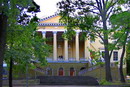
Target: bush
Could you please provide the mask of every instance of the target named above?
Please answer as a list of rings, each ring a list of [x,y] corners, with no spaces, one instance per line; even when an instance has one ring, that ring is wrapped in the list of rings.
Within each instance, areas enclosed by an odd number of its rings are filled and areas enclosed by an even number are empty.
[[[111,85],[111,82],[109,82],[104,79],[100,81],[99,84],[102,85]]]

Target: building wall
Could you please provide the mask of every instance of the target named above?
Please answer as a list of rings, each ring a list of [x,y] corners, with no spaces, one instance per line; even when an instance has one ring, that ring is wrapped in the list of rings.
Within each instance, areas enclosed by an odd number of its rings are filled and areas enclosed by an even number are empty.
[[[43,67],[43,69],[45,72],[47,68],[51,68],[52,70],[52,76],[58,76],[58,72],[59,68],[61,68],[62,67],[64,71],[64,76],[71,76],[69,75],[70,69],[71,68],[73,67],[75,71],[75,76],[78,76],[78,71],[79,73],[80,69],[84,67],[85,68],[89,67],[88,66],[88,63],[49,63],[47,66]],[[44,75],[47,75],[47,73],[44,73]]]
[[[89,42],[87,44],[89,49],[94,50],[92,51],[104,51],[104,49],[102,50],[101,49],[105,47],[99,42],[103,41],[99,38],[96,38],[94,42],[92,42],[89,40],[88,39]],[[69,58],[75,58],[76,57],[75,50],[76,50],[75,47],[75,41],[69,41],[68,45],[70,45],[70,48],[68,48],[68,52]],[[41,23],[59,23],[60,16],[55,16],[51,18],[40,22]],[[38,29],[52,29],[56,30],[65,29],[65,27],[63,26],[39,26]],[[79,54],[80,58],[84,57],[84,50],[85,46],[84,48],[84,42],[80,42],[79,45]],[[57,48],[58,50],[58,56],[61,55],[65,56],[64,55],[64,41],[62,42],[57,42],[61,44],[61,48]],[[122,49],[121,49],[119,51],[118,49],[118,62],[120,60]],[[117,62],[117,61],[113,61],[113,53],[111,57],[111,62]],[[108,41],[113,42],[111,40]],[[88,56],[89,58],[91,57],[89,56]],[[51,43],[52,45],[52,42]]]

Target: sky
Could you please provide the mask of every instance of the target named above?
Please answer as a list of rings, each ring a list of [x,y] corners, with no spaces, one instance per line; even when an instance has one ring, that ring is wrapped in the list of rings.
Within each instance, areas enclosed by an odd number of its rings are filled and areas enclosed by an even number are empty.
[[[40,18],[43,18],[49,16],[54,15],[58,8],[56,5],[57,1],[58,2],[62,0],[34,0],[39,6],[40,4],[40,8],[41,12],[40,12],[36,15]]]

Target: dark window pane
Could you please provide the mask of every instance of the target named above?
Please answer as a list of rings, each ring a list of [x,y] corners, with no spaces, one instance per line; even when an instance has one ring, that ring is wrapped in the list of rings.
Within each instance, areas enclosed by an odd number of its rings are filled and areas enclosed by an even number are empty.
[[[113,60],[116,61],[118,60],[118,53],[119,52],[115,51],[113,53]]]

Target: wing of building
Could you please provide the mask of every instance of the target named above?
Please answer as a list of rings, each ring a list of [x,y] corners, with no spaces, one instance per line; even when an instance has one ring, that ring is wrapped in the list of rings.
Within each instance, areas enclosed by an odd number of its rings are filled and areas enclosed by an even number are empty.
[[[72,38],[72,40],[69,40],[63,39],[62,34],[66,31],[65,26],[65,24],[59,23],[60,16],[57,14],[50,16],[42,19],[40,20],[39,25],[37,29],[38,29],[37,31],[42,33],[43,38],[52,38],[48,41],[46,41],[46,44],[52,45],[53,49],[53,53],[46,58],[48,62],[48,65],[44,67],[44,70],[46,70],[46,75],[57,76],[71,76],[78,75],[78,74],[80,71],[81,70],[88,67],[90,62],[91,62],[92,57],[90,52],[89,49],[90,49],[94,51],[100,51],[103,55],[104,51],[104,48],[102,44],[100,43],[100,39],[98,38],[97,37],[95,41],[91,41],[88,39],[81,40],[80,38],[82,33],[80,30],[76,30],[75,29],[76,33],[75,37]],[[114,53],[113,54],[111,58],[111,63],[119,61],[119,59],[121,55],[121,50],[116,50],[112,52]],[[101,59],[103,60],[104,56],[102,55],[101,54]]]

